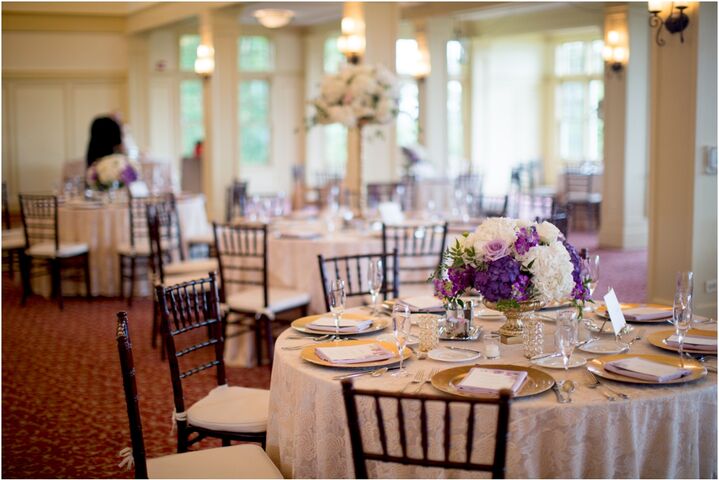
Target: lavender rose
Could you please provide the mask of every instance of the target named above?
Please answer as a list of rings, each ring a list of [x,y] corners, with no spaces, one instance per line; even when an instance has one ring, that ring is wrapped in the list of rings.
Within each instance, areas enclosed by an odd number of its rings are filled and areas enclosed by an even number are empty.
[[[496,239],[489,242],[485,244],[484,249],[484,256],[487,261],[495,261],[507,256],[510,254],[509,245],[500,239]]]

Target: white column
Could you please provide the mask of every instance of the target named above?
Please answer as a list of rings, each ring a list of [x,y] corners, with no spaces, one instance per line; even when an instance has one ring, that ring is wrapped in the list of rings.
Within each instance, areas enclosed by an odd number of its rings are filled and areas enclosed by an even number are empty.
[[[436,168],[437,172],[446,172],[448,165],[447,97],[446,43],[452,38],[453,21],[447,17],[428,19],[426,25],[426,33],[432,68],[430,74],[425,80],[426,102],[421,111],[423,118],[425,146],[427,151],[429,161],[433,163]]]
[[[650,225],[648,271],[648,300],[672,304],[676,271],[693,270],[695,274],[694,303],[696,313],[716,316],[716,293],[709,288],[713,284],[715,289],[717,274],[717,176],[703,173],[703,146],[717,146],[717,54],[716,3],[691,3],[686,11],[690,19],[689,27],[684,31],[684,43],[680,43],[679,35],[662,32],[667,44],[661,47],[652,42],[651,108],[649,202],[648,214]]]
[[[646,5],[637,3],[608,8],[605,23],[605,30],[628,31],[629,61],[622,72],[614,72],[607,67],[605,75],[604,120],[604,163],[602,209],[602,217],[599,237],[601,246],[617,248],[644,248],[647,244],[648,225],[646,216],[648,97],[647,87],[649,83],[648,72],[649,38]]]
[[[368,2],[363,4],[366,29],[366,52],[362,61],[367,65],[381,64],[394,73],[396,64],[395,54],[399,23],[399,5],[395,3],[376,3]],[[364,183],[390,181],[397,177],[398,167],[395,124],[379,127],[370,126],[365,129],[362,152],[363,157],[362,166],[362,176]],[[353,152],[351,145],[354,140],[350,133],[348,140],[349,152]],[[347,173],[349,177],[353,160],[349,157]]]
[[[215,70],[211,77],[204,81],[204,105],[205,139],[203,157],[203,190],[207,200],[208,214],[211,220],[220,220],[224,219],[225,189],[238,174],[238,166],[236,115],[236,21],[235,17],[207,11],[200,16],[200,33],[203,41],[213,46],[215,53]]]

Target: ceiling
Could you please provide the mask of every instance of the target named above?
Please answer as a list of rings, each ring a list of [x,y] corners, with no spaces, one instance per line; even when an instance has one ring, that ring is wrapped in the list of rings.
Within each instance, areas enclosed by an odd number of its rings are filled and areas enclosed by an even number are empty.
[[[24,2],[2,1],[2,11],[15,12],[32,13],[55,14],[92,15],[125,16],[132,14],[152,6],[159,2]]]
[[[255,11],[262,9],[285,9],[293,11],[295,15],[292,20],[291,26],[308,26],[326,23],[332,21],[341,19],[344,5],[340,2],[259,2],[254,3],[246,4],[239,16],[240,23],[245,24],[256,24],[257,22],[253,15]]]

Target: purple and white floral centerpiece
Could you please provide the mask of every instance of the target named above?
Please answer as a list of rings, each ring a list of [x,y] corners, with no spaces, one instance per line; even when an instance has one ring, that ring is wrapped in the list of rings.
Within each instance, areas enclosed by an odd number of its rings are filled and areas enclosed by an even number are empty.
[[[138,172],[136,167],[129,161],[127,157],[121,154],[113,154],[101,158],[97,160],[87,169],[86,176],[86,181],[89,187],[95,190],[104,191],[108,191],[120,188],[130,184],[138,179]]]
[[[488,218],[473,233],[466,233],[444,252],[444,260],[432,278],[435,294],[449,308],[463,307],[462,296],[479,292],[488,306],[503,311],[509,320],[500,330],[503,335],[512,336],[520,335],[522,330],[519,314],[524,311],[535,310],[546,304],[571,302],[580,309],[589,298],[589,291],[581,277],[581,260],[575,248],[568,243],[557,227],[546,221],[541,223],[505,218]]]

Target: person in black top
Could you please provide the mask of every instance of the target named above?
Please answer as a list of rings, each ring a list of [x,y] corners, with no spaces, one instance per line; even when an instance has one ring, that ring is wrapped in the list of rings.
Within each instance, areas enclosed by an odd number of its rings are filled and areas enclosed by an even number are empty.
[[[112,118],[107,116],[103,116],[94,118],[91,126],[90,139],[86,158],[88,167],[98,159],[114,153],[119,153],[123,151],[122,142],[122,130],[120,124]]]

